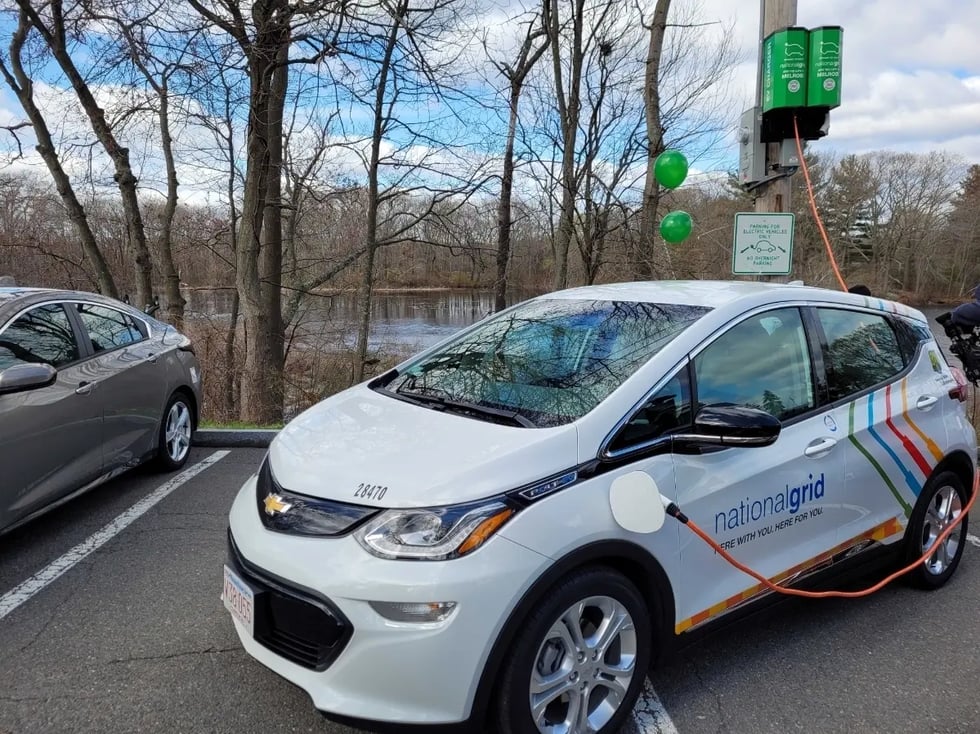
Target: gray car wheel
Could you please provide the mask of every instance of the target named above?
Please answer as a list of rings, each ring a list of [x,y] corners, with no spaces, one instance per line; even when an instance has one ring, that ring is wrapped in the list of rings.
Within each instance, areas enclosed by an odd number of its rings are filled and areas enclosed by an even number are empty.
[[[650,615],[642,596],[628,579],[612,569],[589,568],[573,572],[549,592],[542,604],[528,619],[516,641],[498,689],[497,722],[496,731],[512,734],[610,734],[619,730],[632,710],[644,681],[650,657],[651,639]]]
[[[164,412],[160,430],[157,461],[160,468],[165,471],[172,471],[181,467],[185,464],[189,454],[194,423],[193,414],[191,403],[185,394],[178,392],[171,397]]]

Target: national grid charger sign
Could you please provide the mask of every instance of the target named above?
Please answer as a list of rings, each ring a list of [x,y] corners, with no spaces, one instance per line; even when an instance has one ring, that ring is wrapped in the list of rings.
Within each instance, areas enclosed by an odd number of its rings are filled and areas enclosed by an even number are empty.
[[[792,267],[792,253],[795,224],[795,215],[791,213],[736,213],[735,218],[732,273],[738,275],[789,275]]]

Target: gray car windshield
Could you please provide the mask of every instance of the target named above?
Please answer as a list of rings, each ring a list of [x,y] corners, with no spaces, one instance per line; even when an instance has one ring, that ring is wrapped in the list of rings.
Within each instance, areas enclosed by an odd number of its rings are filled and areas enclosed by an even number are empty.
[[[540,427],[566,424],[588,413],[677,335],[711,309],[701,306],[584,300],[533,300],[487,320],[474,330],[410,365],[380,389],[406,399],[416,399],[432,408],[458,411],[476,418]]]

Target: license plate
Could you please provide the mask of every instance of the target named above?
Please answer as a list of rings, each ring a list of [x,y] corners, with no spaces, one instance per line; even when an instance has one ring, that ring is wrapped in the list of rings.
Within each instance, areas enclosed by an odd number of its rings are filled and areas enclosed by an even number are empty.
[[[239,623],[246,627],[250,636],[254,636],[254,591],[233,571],[225,565],[222,598],[224,606]]]

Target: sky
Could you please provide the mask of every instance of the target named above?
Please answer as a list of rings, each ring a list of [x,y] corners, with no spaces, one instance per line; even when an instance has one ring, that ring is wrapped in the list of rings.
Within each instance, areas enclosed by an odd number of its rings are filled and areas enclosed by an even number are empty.
[[[798,26],[838,25],[844,27],[842,106],[831,113],[830,135],[813,144],[817,152],[856,153],[885,149],[921,153],[941,150],[961,156],[968,163],[980,164],[980,44],[975,35],[980,26],[980,0],[798,0]],[[733,29],[741,60],[733,70],[731,82],[724,85],[731,96],[729,132],[694,166],[709,177],[736,169],[738,153],[735,134],[741,111],[753,105],[755,97],[760,0],[673,0],[674,10],[681,16],[697,6],[696,16],[701,22],[721,21],[704,28],[706,35]],[[488,36],[513,40],[513,25],[504,21],[520,5],[533,6],[536,0],[470,0]],[[216,172],[201,165],[200,156],[178,153],[183,199],[213,198]],[[141,182],[150,190],[156,185],[161,167],[149,133],[143,134],[137,126],[130,134],[135,164],[142,168]],[[73,160],[65,162],[70,171],[80,174],[91,164],[86,152],[91,133],[84,118],[78,114],[57,123],[65,139],[77,142]],[[12,124],[24,118],[17,102],[6,86],[0,83],[0,124]],[[71,108],[71,94],[39,83],[38,92],[52,111]],[[15,165],[43,171],[28,132],[21,131],[27,157]],[[202,131],[190,128],[178,131],[178,142],[200,141]],[[9,24],[0,24],[0,49],[6,49]],[[11,139],[0,139],[0,148],[11,149]],[[112,185],[108,166],[104,166],[106,183]]]
[[[797,25],[810,28],[834,24],[844,27],[842,105],[831,113],[830,135],[815,144],[817,149],[828,148],[847,154],[886,149],[923,153],[940,149],[963,156],[969,163],[980,164],[980,19],[980,0],[798,0]],[[760,0],[700,0],[703,18],[732,20],[745,59],[734,71],[734,87],[742,102],[740,110],[751,106],[755,94]]]

